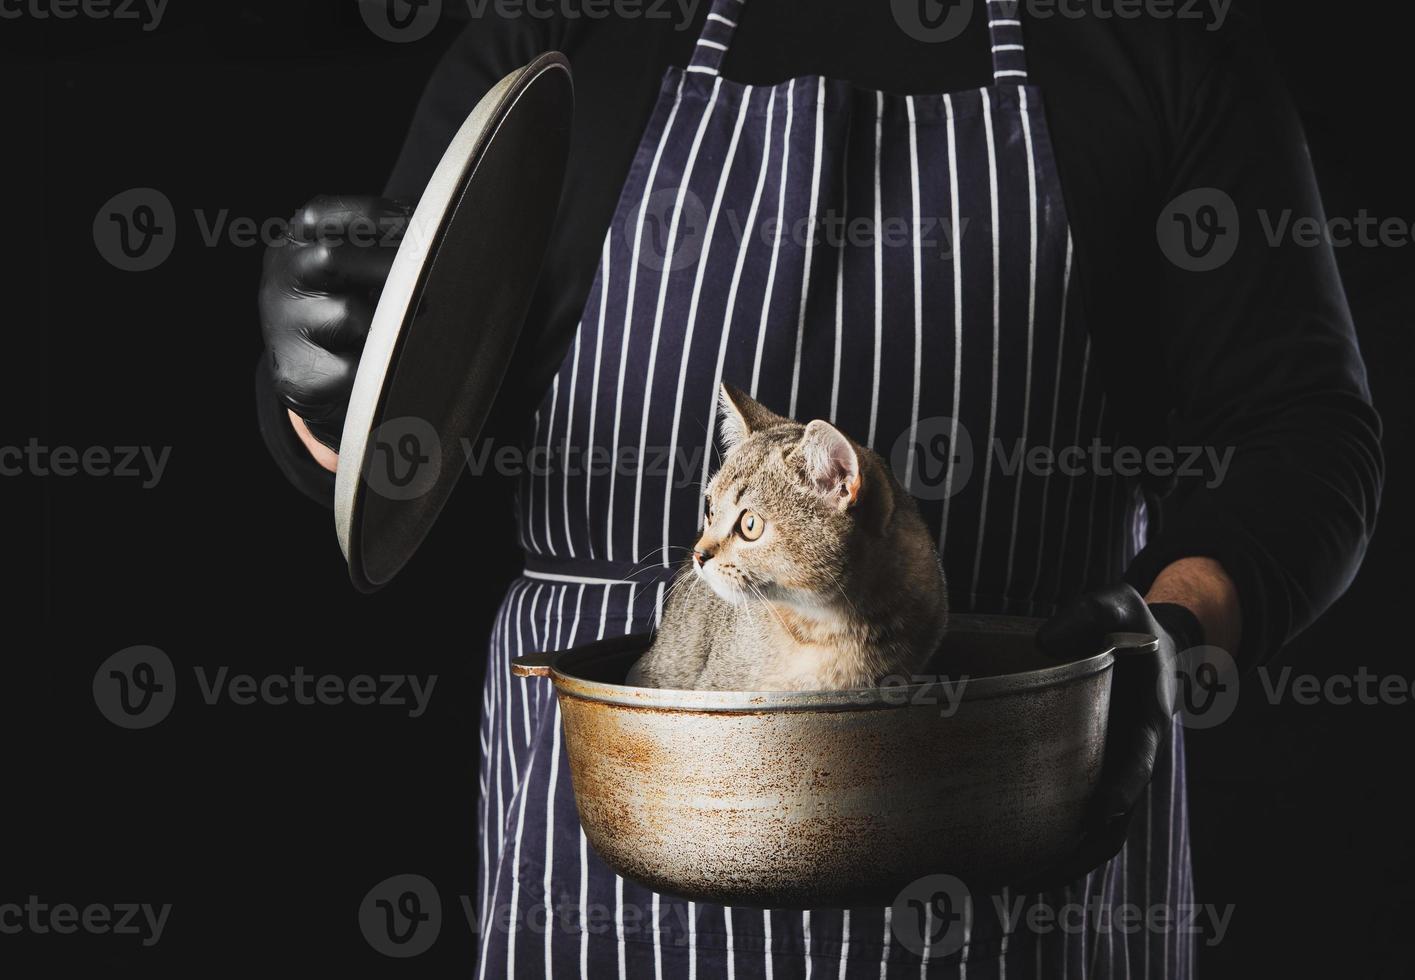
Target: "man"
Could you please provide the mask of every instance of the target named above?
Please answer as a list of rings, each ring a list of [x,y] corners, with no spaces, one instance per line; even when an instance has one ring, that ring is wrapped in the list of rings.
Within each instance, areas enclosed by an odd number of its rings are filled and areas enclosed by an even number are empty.
[[[664,19],[523,18],[475,23],[451,48],[429,87],[384,198],[317,198],[297,216],[290,246],[270,250],[260,304],[269,350],[257,391],[267,443],[297,485],[327,500],[347,396],[390,249],[322,248],[308,234],[406,214],[457,124],[497,79],[546,49],[564,50],[576,72],[576,123],[560,214],[500,418],[524,418],[525,430],[496,433],[528,448],[665,447],[710,451],[711,394],[725,377],[783,415],[828,418],[886,455],[946,433],[950,467],[940,489],[922,470],[902,474],[938,539],[956,610],[1050,616],[1040,640],[1056,656],[1099,647],[1110,632],[1151,633],[1160,640],[1148,653],[1116,663],[1106,764],[1082,851],[1024,895],[1027,904],[1192,902],[1181,732],[1172,721],[1177,653],[1206,643],[1252,667],[1308,623],[1349,583],[1372,530],[1381,477],[1378,430],[1331,251],[1267,241],[1254,230],[1260,213],[1322,214],[1300,131],[1248,23],[1033,15],[988,2],[946,31],[897,5],[718,0],[685,31]],[[613,875],[579,834],[552,697],[504,678],[515,651],[653,629],[664,577],[631,577],[696,537],[698,485],[669,473],[556,473],[556,480],[524,478],[517,498],[525,572],[508,593],[493,633],[482,763],[481,975],[698,976],[1191,975],[1192,934],[1125,934],[1087,917],[1081,935],[1014,927],[985,896],[973,896],[953,937],[903,935],[884,908],[767,912],[680,902]],[[1153,448],[1200,447],[1206,466],[1165,465]],[[1009,465],[1039,445],[1080,466]],[[1120,465],[1125,447],[1152,464],[1138,475]],[[576,912],[542,929],[543,906]],[[902,241],[885,236],[889,218],[904,220]]]

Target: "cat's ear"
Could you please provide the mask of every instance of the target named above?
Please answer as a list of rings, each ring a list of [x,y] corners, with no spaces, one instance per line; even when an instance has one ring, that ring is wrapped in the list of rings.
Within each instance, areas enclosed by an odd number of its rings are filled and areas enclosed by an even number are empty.
[[[862,481],[859,456],[854,446],[846,436],[833,426],[822,420],[813,420],[806,426],[800,446],[805,463],[806,472],[813,485],[828,501],[842,511],[858,502]]]
[[[719,428],[727,451],[731,452],[751,434],[786,421],[763,406],[745,393],[724,381],[720,387],[719,397],[720,419]]]

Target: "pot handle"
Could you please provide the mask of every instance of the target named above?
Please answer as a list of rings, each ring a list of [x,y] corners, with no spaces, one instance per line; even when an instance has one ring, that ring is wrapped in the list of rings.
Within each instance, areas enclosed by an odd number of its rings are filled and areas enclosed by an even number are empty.
[[[1112,633],[1107,635],[1106,640],[1114,656],[1119,657],[1137,653],[1153,654],[1158,648],[1159,638],[1149,633]]]
[[[511,662],[511,672],[513,676],[524,678],[533,677],[550,677],[558,654],[553,652],[536,652],[513,658]]]

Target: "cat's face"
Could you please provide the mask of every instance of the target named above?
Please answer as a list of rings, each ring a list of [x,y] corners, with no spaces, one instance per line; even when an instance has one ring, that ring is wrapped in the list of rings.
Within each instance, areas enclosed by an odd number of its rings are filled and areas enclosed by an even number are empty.
[[[722,431],[728,451],[722,465],[705,490],[704,530],[695,548],[694,565],[697,573],[725,600],[739,604],[755,600],[785,603],[804,613],[823,611],[845,600],[841,574],[855,535],[862,533],[852,509],[861,489],[860,461],[856,449],[845,436],[821,420],[804,425],[777,417],[743,394],[724,385]]]

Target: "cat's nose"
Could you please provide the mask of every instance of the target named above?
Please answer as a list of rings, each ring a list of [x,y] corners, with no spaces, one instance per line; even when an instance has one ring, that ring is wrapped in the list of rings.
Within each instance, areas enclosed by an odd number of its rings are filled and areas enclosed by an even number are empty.
[[[694,549],[693,554],[695,564],[699,567],[701,567],[714,556],[714,551],[710,548],[700,545]]]

